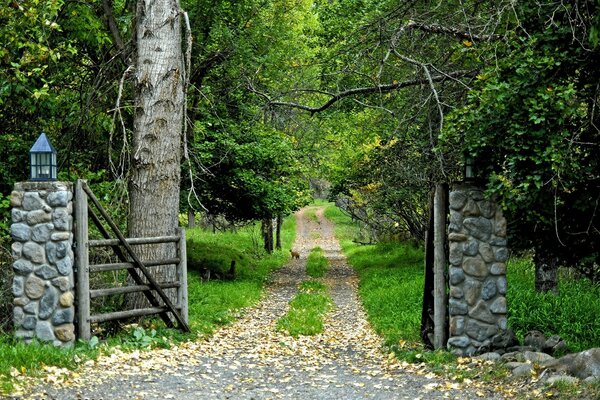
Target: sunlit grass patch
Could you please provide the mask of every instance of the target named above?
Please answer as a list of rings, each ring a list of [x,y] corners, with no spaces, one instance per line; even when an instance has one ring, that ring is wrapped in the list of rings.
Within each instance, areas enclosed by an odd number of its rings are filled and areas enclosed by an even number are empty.
[[[320,282],[316,281],[305,281],[300,286],[300,291],[290,303],[290,308],[286,314],[277,321],[277,329],[286,332],[291,336],[296,337],[302,335],[314,335],[323,332],[324,326],[324,317],[331,307],[332,301],[328,295],[326,286]]]
[[[314,247],[311,251],[307,259],[306,271],[309,276],[313,278],[319,278],[324,276],[327,270],[328,266],[328,261],[324,253],[323,249],[319,247]]]

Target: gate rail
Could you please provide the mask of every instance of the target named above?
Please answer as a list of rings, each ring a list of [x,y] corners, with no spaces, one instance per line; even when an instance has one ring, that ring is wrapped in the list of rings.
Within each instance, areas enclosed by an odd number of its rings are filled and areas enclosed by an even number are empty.
[[[180,330],[189,332],[187,300],[187,275],[185,231],[180,227],[179,235],[142,238],[125,238],[122,233],[95,196],[84,180],[77,180],[75,192],[75,214],[76,226],[75,237],[76,247],[75,251],[77,267],[77,316],[79,337],[84,340],[89,340],[91,336],[91,323],[95,323],[127,318],[158,314],[168,327],[174,327],[173,316]],[[90,299],[111,295],[133,293],[142,292],[152,307],[91,315]],[[90,290],[90,273],[126,270],[136,285]],[[176,247],[176,257],[162,260],[141,261],[132,246],[147,244],[163,244],[172,242]],[[121,262],[90,265],[88,250],[93,247],[110,247]],[[175,265],[177,280],[173,282],[157,282],[149,268],[162,265]],[[101,240],[88,240],[88,217],[91,219],[105,239]],[[177,304],[173,303],[162,289],[177,288]],[[100,218],[88,204],[88,198],[109,227],[116,238],[112,238],[109,232],[104,226]]]

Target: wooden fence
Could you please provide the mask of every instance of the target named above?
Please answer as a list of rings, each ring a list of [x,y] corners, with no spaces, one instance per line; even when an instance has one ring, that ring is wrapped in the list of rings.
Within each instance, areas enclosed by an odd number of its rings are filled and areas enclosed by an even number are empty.
[[[85,181],[77,180],[75,192],[75,219],[76,223],[75,238],[76,271],[77,317],[79,338],[89,340],[91,336],[91,324],[114,320],[158,314],[168,327],[176,326],[171,317],[175,319],[179,328],[186,332],[190,330],[188,324],[186,247],[185,230],[179,229],[179,235],[142,238],[125,238],[117,226],[106,212]],[[92,299],[105,296],[128,294],[138,292],[143,293],[151,307],[97,314],[91,314],[90,303]],[[126,270],[134,283],[133,285],[90,290],[90,274],[120,270]],[[169,244],[175,246],[175,258],[160,260],[140,260],[133,246]],[[89,249],[96,247],[110,247],[120,262],[103,264],[90,264]],[[169,266],[176,269],[176,280],[171,282],[157,282],[150,269],[156,266]],[[95,224],[104,240],[88,240],[88,217]],[[173,289],[177,291],[176,304],[166,295],[164,289]],[[95,213],[92,204],[100,215]],[[102,219],[109,228],[105,228]]]

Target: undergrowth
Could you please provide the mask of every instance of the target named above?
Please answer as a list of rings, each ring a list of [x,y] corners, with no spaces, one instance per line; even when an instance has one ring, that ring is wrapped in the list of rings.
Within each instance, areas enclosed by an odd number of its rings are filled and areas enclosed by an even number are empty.
[[[319,278],[324,276],[327,270],[328,266],[328,261],[322,248],[318,247],[314,247],[311,251],[307,259],[306,272],[310,277],[315,278]]]

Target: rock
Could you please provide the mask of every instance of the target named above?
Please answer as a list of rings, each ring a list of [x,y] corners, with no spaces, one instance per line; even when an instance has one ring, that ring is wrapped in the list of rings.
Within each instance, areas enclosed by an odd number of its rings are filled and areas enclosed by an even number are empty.
[[[490,311],[494,314],[506,314],[507,312],[507,307],[506,298],[502,296],[501,296],[494,300],[494,301],[490,307]]]
[[[65,257],[64,259],[58,260],[56,264],[58,271],[61,275],[66,276],[70,274],[72,270],[73,264],[73,260],[69,257]]]
[[[487,200],[482,200],[484,201],[479,202],[478,206],[482,216],[489,219],[494,217],[496,211],[494,203]]]
[[[20,329],[15,332],[15,337],[19,339],[23,339],[25,340],[32,339],[34,335],[34,331],[30,330],[26,330]]]
[[[33,315],[37,315],[38,311],[38,302],[36,301],[31,301],[23,307],[23,309],[25,312],[25,313]]]
[[[71,193],[67,191],[56,191],[58,192],[53,192],[49,193],[47,197],[47,201],[50,206],[57,207],[65,207],[67,206],[69,202],[71,197]]]
[[[461,299],[464,297],[464,293],[463,289],[457,286],[453,286],[453,284],[450,288],[449,293],[450,291],[450,296],[457,299]]]
[[[22,207],[25,211],[30,211],[43,209],[46,204],[40,197],[37,192],[28,192],[24,193]]]
[[[532,375],[534,371],[533,366],[530,364],[523,364],[513,369],[512,372],[513,376],[518,377],[528,377]]]
[[[474,237],[482,241],[486,241],[490,239],[492,232],[492,225],[489,219],[478,217],[480,218],[469,217],[471,218],[465,218],[463,223],[470,233]]]
[[[470,199],[471,198],[476,201],[479,201],[484,199],[485,198],[483,192],[479,189],[474,189],[469,192]]]
[[[26,218],[28,213],[23,211],[19,209],[13,208],[11,211],[11,221],[13,224],[18,223],[25,221]]]
[[[13,322],[15,327],[20,327],[25,317],[25,314],[22,307],[14,307],[13,310]]]
[[[47,264],[44,264],[36,268],[35,273],[37,275],[46,280],[49,280],[54,278],[58,276],[58,271],[53,267]]]
[[[518,339],[512,330],[504,330],[499,333],[492,338],[491,343],[492,348],[496,350],[501,349],[505,349],[519,344]]]
[[[509,253],[507,248],[505,247],[499,247],[494,249],[494,258],[496,262],[503,262],[507,261],[509,257]]]
[[[496,318],[490,311],[488,307],[486,301],[480,300],[475,306],[468,314],[470,317],[486,323],[493,324],[496,322]],[[485,338],[490,338],[489,336]],[[497,327],[496,330],[497,332]]]
[[[452,242],[451,242],[449,248],[449,263],[452,265],[459,266],[462,261],[463,255],[462,243]]]
[[[17,224],[12,224],[10,229],[13,240],[21,242],[26,242],[30,239],[31,235],[31,231],[30,227],[26,224],[22,223],[15,223]]]
[[[449,314],[452,315],[466,315],[468,311],[468,304],[463,301],[452,298],[450,298],[449,301]]]
[[[67,323],[72,323],[74,320],[74,311],[73,307],[69,307],[69,308],[57,310],[55,314],[52,319],[52,323],[55,325],[59,325]]]
[[[467,200],[467,196],[465,192],[461,191],[452,191],[449,195],[449,205],[452,210],[460,211],[464,206]]]
[[[501,355],[499,353],[495,352],[486,352],[488,353],[484,353],[476,357],[476,358],[487,361],[497,361],[501,359]]]
[[[507,281],[505,276],[501,276],[497,279],[496,284],[498,289],[498,293],[504,295],[506,294],[507,290]]]
[[[530,346],[538,350],[538,351],[543,349],[546,342],[546,337],[541,331],[533,330],[526,333],[524,339],[524,346]]]
[[[456,337],[453,337],[448,340],[448,346],[463,348],[467,347],[470,343],[470,339],[468,337],[464,336],[460,336]]]
[[[495,279],[487,279],[484,283],[482,288],[481,291],[481,298],[484,300],[489,300],[495,297],[497,293],[497,288]]]
[[[30,260],[36,263],[40,264],[44,263],[45,259],[45,252],[43,247],[36,243],[32,242],[28,242],[24,244],[22,252],[25,257]]]
[[[74,332],[74,328],[72,324],[66,324],[68,325],[64,325],[56,327],[55,327],[54,331],[56,338],[63,342],[69,342],[74,340],[75,338]]]
[[[473,319],[470,319],[467,323],[466,332],[468,336],[478,341],[482,342],[488,339],[490,339],[498,333],[498,329],[496,326],[483,323]]]
[[[63,307],[71,307],[74,303],[74,297],[73,292],[69,291],[64,293],[59,297],[59,304]]]
[[[472,276],[477,277],[484,277],[488,275],[488,271],[486,263],[479,257],[469,257],[464,259],[463,266],[464,272]]]
[[[554,375],[547,378],[546,383],[549,385],[553,385],[558,383],[575,384],[579,382],[579,379],[575,377],[566,375]]]
[[[55,288],[51,286],[46,289],[46,290],[43,296],[39,302],[39,310],[38,315],[40,319],[44,320],[49,318],[53,314],[57,307],[58,301],[58,296]]]
[[[465,319],[462,317],[451,316],[450,319],[450,324],[449,328],[451,337],[452,336],[458,336],[463,335],[465,327]]]
[[[464,216],[459,212],[452,210],[450,210],[450,218],[449,223],[450,225],[454,225],[455,229],[454,231],[451,230],[451,232],[456,232],[462,234],[461,231],[463,227]]]
[[[50,222],[52,218],[51,214],[46,212],[43,210],[35,210],[27,213],[26,218],[27,223],[32,226],[45,223]]]
[[[67,291],[73,287],[71,282],[69,278],[67,277],[60,277],[52,280],[52,284],[63,292]]]
[[[19,259],[13,263],[13,269],[17,275],[27,275],[31,272],[33,271],[34,267],[32,263],[24,259]]]
[[[16,276],[13,278],[12,285],[12,293],[14,297],[18,297],[23,296],[24,292],[25,278],[22,276]]]
[[[490,269],[490,273],[494,275],[505,275],[506,273],[506,264],[504,263],[493,263]]]
[[[23,329],[34,330],[36,327],[37,322],[37,318],[35,316],[29,315],[22,320],[21,326]]]
[[[471,239],[464,244],[463,249],[465,255],[470,256],[475,256],[478,254],[480,246],[477,240]]]
[[[46,243],[46,252],[48,260],[52,263],[57,263],[57,261],[67,256],[69,251],[70,244],[66,241],[62,241],[57,243],[53,242]]]
[[[30,300],[27,297],[23,296],[21,297],[16,297],[13,301],[13,305],[18,306],[24,306],[28,304],[29,304]]]
[[[468,237],[466,235],[459,233],[450,233],[448,236],[448,240],[451,242],[462,242],[466,241]]]
[[[471,199],[468,199],[462,211],[464,216],[469,217],[479,217],[480,215],[480,211],[478,206],[476,202]]]
[[[522,353],[522,355],[523,359],[532,363],[534,363],[538,364],[546,362],[553,359],[553,357],[545,353],[539,352],[526,351]]]
[[[464,281],[465,280],[465,276],[463,270],[460,268],[450,266],[449,271],[449,280],[451,285],[457,285]]]
[[[482,284],[478,281],[468,277],[465,281],[463,288],[464,288],[466,302],[471,306],[475,304],[480,300]]]
[[[52,215],[52,218],[55,228],[60,231],[71,231],[71,217],[68,213],[66,209],[62,208],[57,208]]]
[[[18,208],[22,206],[23,196],[23,192],[17,191],[12,191],[10,197],[10,204],[12,208]]]
[[[62,232],[55,232],[51,234],[51,240],[54,241],[69,241],[71,238],[71,233],[66,231]]]
[[[54,341],[55,339],[54,332],[51,324],[47,321],[38,321],[35,331],[36,335],[37,338],[42,341]]]
[[[566,351],[568,347],[565,341],[558,335],[553,335],[547,339],[542,350],[550,354],[562,353]]]
[[[559,359],[559,364],[563,366],[570,375],[577,377],[581,379],[585,379],[591,376],[600,377],[600,348],[594,348],[578,353],[565,356]]]
[[[488,263],[494,261],[494,253],[491,246],[490,245],[486,243],[482,243],[479,247],[479,253],[485,262]]]
[[[50,240],[50,236],[55,226],[51,224],[38,224],[32,229],[31,234],[31,240],[40,243],[45,243]]]
[[[45,281],[34,275],[30,275],[25,284],[25,293],[29,298],[34,300],[40,298],[44,294],[45,286]]]
[[[497,247],[503,247],[507,246],[507,239],[503,238],[496,237],[492,239],[491,239],[489,243],[491,245]]]
[[[503,317],[498,318],[497,323],[499,328],[504,331],[508,329],[508,322],[506,317],[502,316]]]
[[[499,208],[496,210],[496,214],[494,220],[495,229],[494,230],[494,234],[498,237],[504,238],[506,237],[507,229],[507,223],[500,209]]]
[[[12,256],[14,260],[20,259],[22,257],[22,253],[23,243],[17,242],[13,242],[11,246]]]

